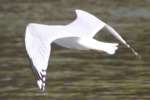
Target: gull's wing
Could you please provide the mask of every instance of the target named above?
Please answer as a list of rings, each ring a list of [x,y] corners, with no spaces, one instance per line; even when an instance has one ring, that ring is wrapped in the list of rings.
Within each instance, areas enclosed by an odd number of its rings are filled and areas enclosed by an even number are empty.
[[[28,25],[26,29],[25,44],[28,55],[32,65],[32,70],[34,74],[37,81],[37,83],[40,89],[44,90],[45,84],[45,80],[46,70],[48,65],[48,61],[50,53],[50,46],[47,42],[46,44],[46,41],[39,37],[38,38],[38,34],[35,33],[36,31],[33,26],[34,25]]]
[[[46,72],[48,64],[48,62],[50,54],[50,50],[51,50],[50,46],[51,42],[52,42],[57,39],[68,37],[77,37],[76,33],[75,35],[74,35],[65,31],[63,26],[51,26],[39,24],[29,24],[26,29],[25,42],[26,50],[30,60],[32,64],[32,69],[34,73],[37,80],[37,83],[40,89],[44,90],[45,86],[45,80]]]
[[[67,25],[66,24],[66,28],[69,32],[77,34],[78,33],[80,35],[88,37],[94,37],[97,32],[102,29],[105,25],[105,23],[99,19],[97,18],[93,15],[89,13],[82,10],[76,10],[76,19],[71,23]]]
[[[78,33],[84,35],[88,37],[92,37],[95,36],[96,33],[104,27],[114,36],[127,47],[131,49],[131,50],[136,56],[140,57],[140,56],[126,41],[120,36],[118,32],[117,32],[110,26],[104,22],[97,18],[93,15],[87,12],[80,10],[76,10],[77,17],[76,20],[71,23],[71,24],[67,25],[67,27],[69,27],[68,30],[69,28],[72,33]]]
[[[134,54],[136,56],[139,58],[141,58],[139,54],[137,54],[139,53],[135,51],[134,48],[131,47],[119,34],[115,29],[110,26],[111,25],[106,24],[104,28],[105,28],[115,37],[128,48],[131,49],[131,50]]]

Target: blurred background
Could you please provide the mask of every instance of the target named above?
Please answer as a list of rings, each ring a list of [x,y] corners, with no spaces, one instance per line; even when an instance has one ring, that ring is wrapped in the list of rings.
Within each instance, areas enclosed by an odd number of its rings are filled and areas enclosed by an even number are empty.
[[[0,0],[0,100],[69,100],[150,100],[150,40],[150,27],[150,0]],[[89,12],[93,14],[102,20],[111,25],[122,35],[126,41],[130,44],[141,54],[142,58],[141,60],[136,58],[129,49],[126,48],[121,44],[119,49],[116,54],[111,56],[106,54],[99,53],[94,51],[84,51],[68,49],[63,48],[53,44],[52,52],[50,62],[47,73],[47,88],[44,93],[40,92],[37,86],[26,54],[24,42],[25,30],[27,24],[32,22],[36,23],[47,24],[67,24],[71,22],[76,18],[74,9],[81,9]],[[109,42],[119,42],[106,32],[102,30],[94,37],[98,40],[101,40]]]

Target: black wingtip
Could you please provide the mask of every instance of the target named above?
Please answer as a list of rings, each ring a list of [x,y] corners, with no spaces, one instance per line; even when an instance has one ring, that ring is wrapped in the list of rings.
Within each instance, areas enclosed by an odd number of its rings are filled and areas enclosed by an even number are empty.
[[[27,55],[30,63],[32,67],[31,68],[35,78],[37,80],[37,84],[41,91],[44,92],[45,91],[45,87],[46,75],[46,70],[43,70],[40,72],[37,70],[29,56]]]

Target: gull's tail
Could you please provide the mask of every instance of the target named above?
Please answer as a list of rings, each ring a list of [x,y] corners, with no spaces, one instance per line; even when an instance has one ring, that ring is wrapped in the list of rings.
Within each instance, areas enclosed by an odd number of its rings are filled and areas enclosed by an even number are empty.
[[[118,48],[118,44],[116,43],[105,43],[105,44],[102,49],[103,51],[111,55],[115,54],[115,53]]]
[[[100,51],[105,52],[111,55],[114,54],[115,54],[115,53],[118,48],[118,43],[110,43],[94,40],[96,39],[90,38],[80,38],[78,41],[78,43],[82,45],[84,47],[88,49],[96,50],[102,52]]]

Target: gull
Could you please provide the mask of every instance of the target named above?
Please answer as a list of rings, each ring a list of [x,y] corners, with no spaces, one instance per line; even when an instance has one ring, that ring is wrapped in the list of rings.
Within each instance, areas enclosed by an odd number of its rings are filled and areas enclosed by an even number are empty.
[[[116,30],[109,25],[104,22],[93,15],[85,11],[78,9],[75,10],[76,14],[76,19],[70,23],[66,25],[48,25],[33,23],[29,23],[26,28],[25,35],[25,45],[28,56],[30,61],[32,65],[32,70],[35,76],[37,83],[38,86],[40,90],[44,91],[45,89],[46,73],[48,65],[50,53],[51,51],[51,45],[53,42],[63,47],[76,49],[83,50],[95,50],[100,52],[104,52],[111,55],[115,54],[115,52],[118,48],[118,43],[114,43],[102,42],[95,39],[94,38],[95,35],[103,28],[107,29],[109,32],[111,34],[127,47],[131,49],[133,53],[137,56],[139,56],[139,55],[119,34]]]

